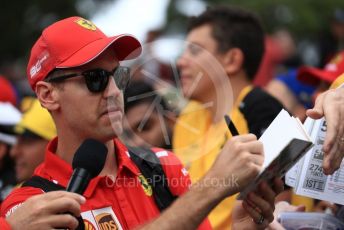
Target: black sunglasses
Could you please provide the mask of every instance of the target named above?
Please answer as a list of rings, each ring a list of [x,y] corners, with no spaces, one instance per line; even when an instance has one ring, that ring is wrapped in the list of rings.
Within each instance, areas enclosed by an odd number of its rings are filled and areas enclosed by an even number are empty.
[[[110,78],[112,75],[117,87],[121,90],[125,90],[130,80],[130,67],[118,66],[112,71],[107,71],[101,68],[89,70],[85,71],[81,73],[76,73],[60,76],[48,78],[45,80],[48,82],[60,82],[65,80],[71,78],[79,76],[84,76],[87,87],[90,92],[96,93],[103,92],[107,86]]]

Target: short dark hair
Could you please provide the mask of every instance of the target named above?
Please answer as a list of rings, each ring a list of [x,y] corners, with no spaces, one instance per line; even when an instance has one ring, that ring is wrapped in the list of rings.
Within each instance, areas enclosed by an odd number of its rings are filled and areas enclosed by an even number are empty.
[[[163,97],[158,93],[154,89],[151,85],[145,82],[146,81],[135,81],[130,83],[130,84],[125,91],[124,94],[125,112],[129,110],[129,109],[138,105],[138,104],[145,103],[152,103],[156,101],[160,107],[164,110],[169,110],[169,109]]]
[[[255,14],[243,9],[231,6],[218,6],[206,8],[208,9],[199,16],[190,18],[188,32],[198,27],[208,24],[212,27],[212,35],[217,43],[218,52],[223,53],[227,52],[231,48],[239,48],[244,53],[244,60],[243,67],[247,74],[249,79],[253,79],[258,69],[263,56],[265,47],[264,44],[264,32],[259,19]]]

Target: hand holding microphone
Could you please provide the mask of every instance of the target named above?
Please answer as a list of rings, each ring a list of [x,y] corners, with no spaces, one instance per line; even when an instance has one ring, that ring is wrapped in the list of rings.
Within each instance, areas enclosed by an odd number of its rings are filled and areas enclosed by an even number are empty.
[[[104,166],[107,154],[107,147],[102,143],[92,139],[86,139],[80,146],[75,153],[72,164],[74,170],[69,182],[66,190],[70,192],[60,191],[54,191],[31,197],[26,201],[14,212],[6,219],[7,223],[14,229],[77,229],[84,229],[83,219],[79,217],[81,212],[80,206],[86,202],[85,198],[73,193],[83,194],[87,187],[91,179],[95,177],[100,173]]]
[[[102,143],[96,140],[92,139],[86,139],[80,146],[77,150],[73,158],[72,166],[73,168],[73,173],[71,177],[67,186],[66,191],[67,191],[83,195],[90,181],[99,174],[102,170],[104,166],[108,151],[107,147]],[[82,218],[78,218],[79,224],[77,229],[84,229],[84,226]]]

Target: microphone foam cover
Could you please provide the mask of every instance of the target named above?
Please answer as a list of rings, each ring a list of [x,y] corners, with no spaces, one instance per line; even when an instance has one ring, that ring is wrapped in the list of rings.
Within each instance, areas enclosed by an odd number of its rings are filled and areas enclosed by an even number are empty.
[[[77,168],[82,168],[89,172],[90,173],[92,178],[97,176],[100,173],[104,166],[108,151],[107,147],[102,143],[94,139],[86,139],[79,147],[76,152],[74,156],[72,164],[73,170]]]

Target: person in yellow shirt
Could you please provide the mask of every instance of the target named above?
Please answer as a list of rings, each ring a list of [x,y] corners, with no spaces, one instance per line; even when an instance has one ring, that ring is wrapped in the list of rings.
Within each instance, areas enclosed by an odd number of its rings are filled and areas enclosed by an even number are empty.
[[[180,73],[180,78],[183,94],[191,100],[183,110],[176,122],[173,134],[173,150],[182,161],[189,171],[193,182],[198,181],[210,168],[225,143],[231,136],[223,117],[228,113],[240,134],[252,133],[259,137],[282,109],[282,105],[274,98],[261,89],[252,86],[252,81],[259,67],[264,51],[264,33],[259,21],[255,15],[245,10],[226,6],[218,6],[207,10],[198,17],[191,18],[187,36],[187,43],[184,51],[177,63]],[[236,198],[233,196],[226,199],[221,203],[210,213],[209,218],[214,229],[229,229],[231,225],[231,210]],[[234,176],[231,181],[226,183],[235,183]],[[216,183],[225,183],[218,180]]]

